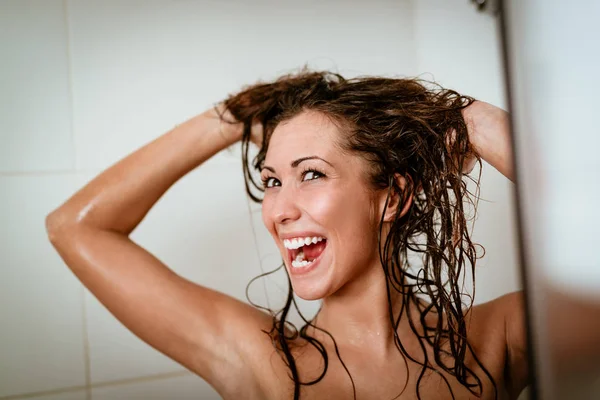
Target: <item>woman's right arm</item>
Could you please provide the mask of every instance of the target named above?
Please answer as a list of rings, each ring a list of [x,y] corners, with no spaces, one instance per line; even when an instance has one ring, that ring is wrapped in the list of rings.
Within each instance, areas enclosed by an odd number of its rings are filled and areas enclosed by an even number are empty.
[[[515,174],[513,166],[513,158],[511,142],[510,125],[510,117],[508,113],[500,108],[488,103],[480,101],[475,101],[463,110],[463,116],[468,127],[469,135],[469,139],[478,154],[486,161],[511,181],[515,183]]]
[[[51,242],[65,262],[82,283],[131,331],[150,345],[204,378],[223,395],[234,396],[239,389],[247,395],[256,382],[247,364],[249,359],[262,348],[260,342],[271,343],[261,330],[271,328],[271,317],[244,303],[225,295],[193,283],[177,275],[151,254],[130,240],[129,235],[163,194],[179,179],[221,150],[237,141],[241,136],[241,124],[223,123],[221,132],[218,114],[212,109],[189,120],[131,154],[103,172],[45,218],[47,230]]]

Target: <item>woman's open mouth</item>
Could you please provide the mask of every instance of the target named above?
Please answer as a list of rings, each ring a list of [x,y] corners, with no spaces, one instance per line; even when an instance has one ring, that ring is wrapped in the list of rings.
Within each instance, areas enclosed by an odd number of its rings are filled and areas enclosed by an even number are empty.
[[[284,246],[287,250],[288,256],[288,260],[294,269],[299,268],[303,269],[312,265],[315,260],[321,255],[327,244],[327,240],[323,237],[314,236],[310,237],[299,237],[291,239],[284,239],[283,242]]]

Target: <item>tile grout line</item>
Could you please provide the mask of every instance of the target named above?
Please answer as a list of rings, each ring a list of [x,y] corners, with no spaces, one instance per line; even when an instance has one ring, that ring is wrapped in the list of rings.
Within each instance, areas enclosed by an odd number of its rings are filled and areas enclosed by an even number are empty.
[[[137,383],[159,381],[165,379],[187,376],[198,376],[186,369],[182,369],[184,370],[159,374],[109,381],[89,385],[89,391],[93,388],[112,387]],[[87,395],[88,387],[86,386],[75,386],[49,390],[0,397],[0,400],[14,400],[27,399],[33,397],[75,392],[85,390]],[[202,379],[199,376],[198,379]]]
[[[0,396],[0,400],[11,400],[24,399],[41,396],[52,395],[75,392],[85,390],[85,386],[71,386],[73,387],[68,387],[57,389],[26,393],[24,394],[12,395],[1,397]]]
[[[70,20],[69,7],[68,0],[62,0],[63,12],[65,24],[65,31],[67,59],[69,102],[70,116],[69,114],[70,128],[71,149],[73,156],[72,170],[76,172],[78,164],[74,118],[75,114],[75,102],[74,97],[73,74],[72,39],[71,38],[72,34]],[[81,285],[81,301],[82,329],[82,336],[84,364],[84,372],[86,400],[91,400],[91,364],[89,338],[87,323],[87,311],[84,285]]]
[[[21,177],[34,176],[63,175],[67,174],[88,173],[97,173],[102,170],[100,168],[96,169],[79,169],[61,170],[57,170],[19,171],[0,171],[0,177]]]
[[[68,73],[69,106],[70,110],[70,135],[73,158],[72,170],[76,170],[79,164],[78,162],[76,141],[74,117],[75,115],[75,101],[74,96],[73,73],[72,41],[71,39],[72,33],[71,29],[69,9],[68,4],[68,0],[63,0],[63,13],[65,22],[66,34],[67,67]]]
[[[153,375],[144,376],[132,378],[127,378],[119,380],[97,383],[90,386],[92,388],[97,388],[108,387],[121,386],[134,383],[150,382],[155,381],[172,378],[184,376],[195,376],[199,379],[203,379],[185,368],[179,371],[165,373]]]
[[[61,169],[51,170],[53,169],[43,170],[38,170],[20,171],[16,170],[0,171],[0,177],[5,177],[9,178],[14,177],[41,176],[68,175],[66,174],[85,174],[89,173],[94,174],[99,174],[114,164],[107,164],[109,165],[95,166],[87,168]],[[220,160],[217,164],[213,164],[212,167],[219,166],[229,166],[234,165],[235,160],[226,159],[228,160]]]
[[[82,325],[83,345],[84,367],[85,378],[86,396],[86,400],[91,400],[91,359],[90,354],[89,335],[87,321],[87,308],[86,303],[85,288],[83,284],[81,284],[82,314]]]

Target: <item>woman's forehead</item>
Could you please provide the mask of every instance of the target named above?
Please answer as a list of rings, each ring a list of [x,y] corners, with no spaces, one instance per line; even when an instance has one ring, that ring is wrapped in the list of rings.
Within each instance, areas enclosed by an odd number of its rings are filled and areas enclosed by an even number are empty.
[[[328,157],[339,157],[341,150],[338,145],[339,137],[339,129],[328,117],[321,113],[309,111],[310,112],[304,112],[290,119],[279,124],[275,129],[270,139],[268,149],[265,160],[265,164],[272,164],[284,162],[301,157],[311,156],[316,155],[323,158]]]

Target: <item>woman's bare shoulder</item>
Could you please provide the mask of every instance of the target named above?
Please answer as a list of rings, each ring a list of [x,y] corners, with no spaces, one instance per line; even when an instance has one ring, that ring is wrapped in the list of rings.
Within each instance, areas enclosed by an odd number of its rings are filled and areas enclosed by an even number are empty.
[[[525,310],[524,296],[522,291],[517,291],[505,295],[485,303],[473,307],[470,313],[469,341],[473,346],[478,354],[492,367],[499,380],[503,381],[510,398],[516,398],[527,384],[529,378],[527,358]]]
[[[476,319],[477,322],[494,323],[500,323],[507,314],[523,312],[524,306],[523,291],[515,291],[484,303],[473,306],[471,309],[472,318]]]
[[[469,334],[474,344],[482,341],[482,345],[488,348],[490,343],[501,343],[506,347],[513,338],[514,334],[513,330],[524,325],[524,306],[523,293],[520,291],[506,294],[500,297],[484,303],[473,306],[466,316],[468,323]]]

